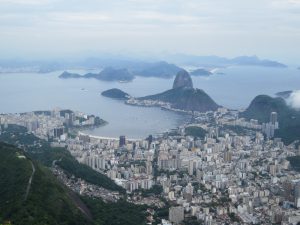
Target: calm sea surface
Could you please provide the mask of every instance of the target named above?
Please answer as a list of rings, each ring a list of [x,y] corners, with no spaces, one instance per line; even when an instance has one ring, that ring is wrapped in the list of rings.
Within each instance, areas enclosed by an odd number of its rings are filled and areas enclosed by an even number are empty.
[[[112,88],[119,88],[134,96],[141,96],[158,93],[168,89],[172,87],[173,79],[146,78],[138,77],[132,82],[128,83],[110,82],[105,82],[92,79],[68,79],[66,80],[58,78],[62,71],[59,71],[46,74],[26,73],[0,74],[0,113],[9,113],[26,112],[36,110],[45,110],[52,109],[56,107],[75,110],[97,115],[110,123],[103,127],[87,131],[91,134],[112,137],[117,137],[121,135],[125,135],[130,138],[143,138],[149,135],[163,132],[170,129],[174,128],[184,122],[187,118],[179,114],[162,110],[158,108],[151,108],[135,107],[126,105],[121,101],[105,98],[99,94],[103,91]],[[200,88],[204,90],[219,104],[231,108],[245,108],[256,95],[261,94],[275,95],[273,94],[279,91],[294,90],[300,89],[300,71],[295,68],[280,69],[256,67],[232,67],[217,71],[224,74],[218,74],[208,77],[193,77],[194,87]],[[73,72],[85,73],[87,71],[80,71],[78,70]]]

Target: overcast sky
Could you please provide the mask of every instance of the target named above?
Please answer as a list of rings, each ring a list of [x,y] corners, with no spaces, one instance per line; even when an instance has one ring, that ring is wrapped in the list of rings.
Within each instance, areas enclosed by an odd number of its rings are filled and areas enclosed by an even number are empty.
[[[49,57],[75,54],[92,55],[98,52],[158,54],[163,52],[172,53],[181,53],[203,55],[216,55],[232,57],[239,55],[257,55],[261,57],[295,62],[299,59],[300,41],[300,0],[105,0],[0,0],[0,57],[33,57],[40,56]]]

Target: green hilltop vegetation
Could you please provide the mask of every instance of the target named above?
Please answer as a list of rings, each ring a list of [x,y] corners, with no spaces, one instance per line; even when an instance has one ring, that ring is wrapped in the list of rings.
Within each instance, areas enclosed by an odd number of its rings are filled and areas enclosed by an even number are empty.
[[[95,171],[86,165],[80,163],[71,156],[68,152],[66,153],[67,152],[62,150],[63,154],[62,160],[57,162],[58,167],[59,166],[68,173],[74,175],[75,177],[83,179],[90,183],[94,184],[113,191],[118,191],[125,194],[125,190],[121,187],[114,183],[111,179],[104,175]]]
[[[144,212],[147,210],[147,206],[137,206],[133,204],[129,203],[124,200],[121,200],[116,203],[105,203],[99,199],[95,199],[86,197],[82,197],[83,201],[90,210],[94,218],[94,224],[97,225],[141,225],[146,224]]]
[[[0,223],[4,223],[4,221],[11,221],[12,224],[66,224],[87,224],[91,223],[87,219],[74,204],[65,187],[62,186],[50,172],[38,163],[33,162],[36,171],[35,171],[27,200],[25,200],[25,195],[29,179],[32,173],[31,160],[28,158],[18,158],[24,156],[24,152],[10,145],[0,143],[0,181]]]
[[[286,115],[290,112],[290,108],[288,107],[283,99],[279,97],[275,98],[265,95],[259,95],[253,99],[248,108],[242,113],[241,112],[241,116],[250,119],[256,119],[260,122],[269,122],[271,112],[277,112],[279,117],[286,117]]]
[[[240,114],[240,116],[249,119],[256,119],[260,122],[270,122],[270,116],[271,112],[277,112],[278,115],[279,129],[275,131],[275,136],[282,138],[285,143],[288,144],[296,140],[300,139],[300,112],[288,106],[283,98],[277,97],[273,98],[269,96],[265,95],[260,95],[255,97],[246,110]]]
[[[89,167],[80,163],[64,148],[51,148],[47,142],[39,139],[32,135],[27,133],[24,127],[9,125],[8,129],[2,129],[0,140],[0,224],[9,221],[13,224],[52,224],[63,225],[71,224],[104,225],[109,224],[140,225],[145,224],[145,206],[136,206],[121,199],[118,203],[106,203],[99,199],[95,199],[88,197],[79,196],[60,183],[52,174],[48,168],[56,159],[56,165],[58,165],[68,174],[85,180],[90,183],[121,193],[125,193],[124,189],[116,184],[106,176],[96,172]],[[28,182],[32,172],[31,161],[36,168],[28,198],[24,203],[24,198]],[[25,151],[8,144],[2,141],[23,147]],[[17,158],[18,155],[22,156],[26,156],[26,159]]]
[[[300,172],[300,157],[299,155],[297,156],[289,157],[286,159],[290,162],[291,166],[295,171]]]
[[[186,135],[200,138],[204,139],[207,132],[202,128],[197,126],[190,126],[185,128],[185,133]]]
[[[110,89],[102,92],[101,95],[107,97],[116,99],[125,100],[130,98],[130,95],[127,93],[119,89],[115,88],[111,89]]]

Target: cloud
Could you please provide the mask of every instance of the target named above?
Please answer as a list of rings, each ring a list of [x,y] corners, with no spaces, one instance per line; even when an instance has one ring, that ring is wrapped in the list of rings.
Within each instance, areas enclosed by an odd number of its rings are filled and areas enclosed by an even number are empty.
[[[121,48],[145,52],[154,50],[200,54],[215,54],[231,56],[239,54],[257,54],[267,58],[280,55],[284,57],[291,54],[298,56],[298,52],[296,46],[300,45],[300,12],[300,0],[203,0],[114,0],[110,1],[104,0],[0,0],[0,52],[10,52],[9,46],[18,46],[24,42],[23,48],[30,52],[39,43],[41,53],[53,50],[53,46],[59,51],[66,48],[66,43],[70,44],[69,48],[80,48],[84,51],[91,48],[101,50],[104,45],[106,49]],[[27,38],[20,40],[20,33]],[[70,43],[70,36],[76,44]],[[92,40],[102,40],[94,43]],[[36,40],[38,34],[40,39]]]
[[[291,106],[296,109],[300,109],[300,90],[297,90],[293,92],[287,100],[287,103]]]
[[[0,0],[0,4],[4,4],[17,5],[41,5],[48,4],[54,2],[54,0],[50,1],[52,0]]]
[[[111,17],[111,16],[101,13],[83,13],[79,12],[71,13],[65,13],[62,12],[58,13],[52,13],[48,15],[48,19],[51,20],[51,19],[56,21],[67,22],[73,22],[77,23],[84,22],[82,23],[89,22],[96,22],[94,23],[105,22],[110,21]]]
[[[298,0],[289,0],[290,3],[295,4],[300,4],[300,1]]]

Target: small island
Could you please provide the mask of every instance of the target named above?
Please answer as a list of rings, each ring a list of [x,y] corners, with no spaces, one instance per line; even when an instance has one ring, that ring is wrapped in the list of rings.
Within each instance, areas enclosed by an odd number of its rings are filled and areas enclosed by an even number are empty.
[[[130,95],[127,93],[119,89],[115,88],[111,89],[110,89],[102,92],[101,95],[107,97],[115,99],[124,100],[126,100],[130,98]]]
[[[193,76],[209,76],[213,74],[213,73],[209,71],[202,68],[198,68],[200,69],[193,70],[190,74]]]
[[[82,76],[80,74],[72,73],[65,71],[58,77],[63,79],[74,78],[82,78]]]

